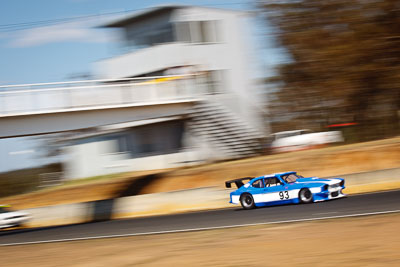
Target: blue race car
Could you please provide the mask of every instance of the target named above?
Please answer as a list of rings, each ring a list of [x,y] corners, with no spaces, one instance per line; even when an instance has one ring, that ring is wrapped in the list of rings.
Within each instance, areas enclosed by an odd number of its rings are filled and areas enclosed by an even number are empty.
[[[344,185],[345,181],[343,178],[338,178],[322,179],[315,177],[305,178],[299,175],[295,172],[285,172],[274,174],[261,176],[256,178],[252,177],[241,178],[224,182],[227,188],[231,188],[231,184],[234,183],[238,189],[230,193],[230,203],[235,204],[241,204],[244,209],[251,209],[256,207],[296,203],[307,203],[316,202],[345,197],[342,191],[345,187]]]

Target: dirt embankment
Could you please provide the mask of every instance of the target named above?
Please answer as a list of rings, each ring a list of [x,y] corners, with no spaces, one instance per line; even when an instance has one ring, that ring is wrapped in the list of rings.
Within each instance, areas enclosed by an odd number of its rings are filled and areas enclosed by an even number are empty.
[[[23,195],[0,199],[0,203],[8,203],[19,209],[58,204],[63,204],[114,198],[125,196],[159,192],[163,192],[209,186],[218,186],[223,187],[225,180],[241,177],[254,176],[285,171],[297,171],[304,176],[316,176],[320,177],[400,167],[400,137],[390,139],[358,144],[333,147],[274,155],[264,156],[247,159],[165,171],[124,174],[119,177],[105,181],[77,186],[71,186]]]
[[[46,244],[3,247],[0,251],[0,256],[4,266],[115,266],[400,266],[400,237],[398,230],[400,214],[365,217],[298,223],[248,227],[220,230],[119,238]]]

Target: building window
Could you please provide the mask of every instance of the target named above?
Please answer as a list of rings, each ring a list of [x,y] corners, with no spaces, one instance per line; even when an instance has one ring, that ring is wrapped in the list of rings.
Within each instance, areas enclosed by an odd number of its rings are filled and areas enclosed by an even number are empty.
[[[202,21],[200,22],[201,36],[201,41],[204,43],[214,43],[218,42],[218,35],[217,33],[218,21]]]
[[[176,37],[177,41],[187,43],[191,43],[191,36],[190,23],[188,22],[178,22],[176,25]]]
[[[129,151],[129,145],[128,147],[127,136],[125,135],[120,135],[122,136],[118,136],[117,139],[118,144],[117,151],[115,152],[119,153],[123,153]]]
[[[176,25],[176,31],[177,41],[181,42],[190,43],[216,43],[221,42],[220,32],[219,27],[220,29],[220,21],[214,20],[210,20],[208,21],[192,21],[178,22]]]
[[[128,146],[127,150],[130,154],[132,158],[136,158],[157,155],[173,153],[179,152],[183,147],[182,142],[184,127],[184,121],[178,120],[176,121],[165,122],[161,123],[148,125],[133,128],[125,132],[126,141],[120,143],[125,144]]]
[[[173,29],[171,23],[165,23],[167,24],[162,24],[150,26],[145,26],[138,28],[127,28],[126,32],[127,38],[127,44],[130,48],[135,50],[153,46],[160,44],[166,43],[170,43],[174,41]]]
[[[209,71],[207,74],[207,82],[208,92],[211,94],[216,94],[223,93],[224,82],[224,76],[223,78],[224,72],[224,70],[212,70],[214,71]]]

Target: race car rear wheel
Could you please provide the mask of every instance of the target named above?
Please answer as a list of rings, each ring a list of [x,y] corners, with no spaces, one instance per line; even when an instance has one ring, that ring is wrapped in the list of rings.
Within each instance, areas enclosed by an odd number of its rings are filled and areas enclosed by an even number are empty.
[[[255,208],[255,205],[254,200],[251,194],[247,193],[243,193],[240,198],[240,202],[243,208],[246,209],[246,210]]]
[[[311,203],[313,199],[313,196],[311,192],[308,188],[304,188],[300,190],[299,195],[299,199],[301,203]]]

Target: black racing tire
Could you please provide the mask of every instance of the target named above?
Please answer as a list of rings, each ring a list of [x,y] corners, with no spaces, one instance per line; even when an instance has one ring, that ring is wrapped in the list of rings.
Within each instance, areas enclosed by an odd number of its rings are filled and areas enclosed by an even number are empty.
[[[248,193],[243,193],[240,198],[240,202],[243,208],[246,210],[254,209],[255,207],[254,199],[253,199],[252,195]]]
[[[311,192],[308,188],[304,188],[302,189],[301,189],[299,193],[299,197],[300,203],[308,204],[309,203],[313,202],[313,196]]]

